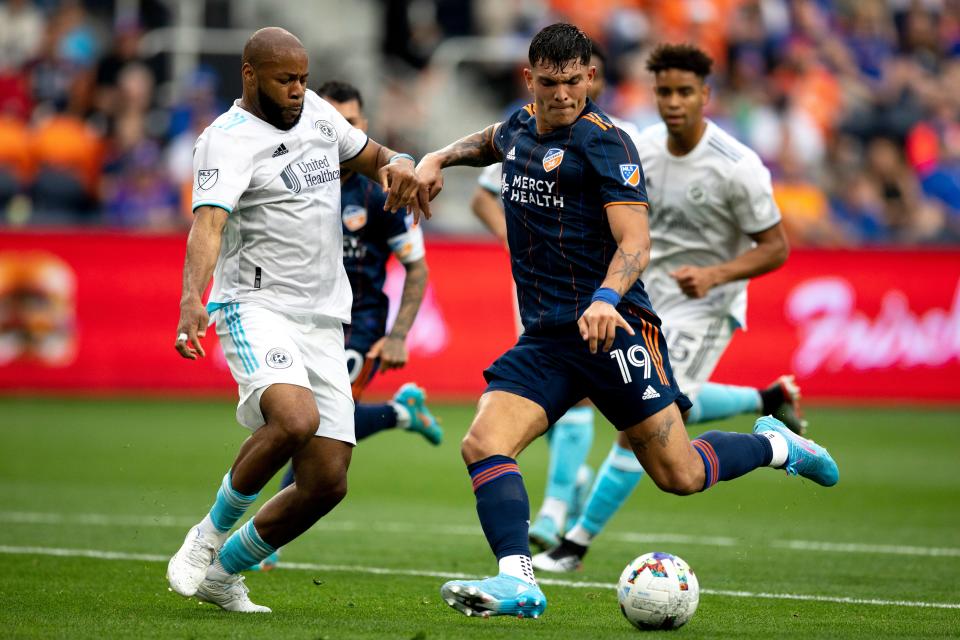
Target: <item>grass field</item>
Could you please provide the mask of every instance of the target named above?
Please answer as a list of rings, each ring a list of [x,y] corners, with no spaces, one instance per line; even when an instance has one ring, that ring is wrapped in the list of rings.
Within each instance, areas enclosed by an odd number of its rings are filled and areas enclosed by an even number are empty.
[[[960,638],[960,411],[811,409],[813,437],[830,448],[841,468],[840,485],[829,490],[767,469],[687,499],[664,495],[647,479],[591,550],[582,573],[543,580],[550,606],[541,620],[469,619],[453,612],[439,598],[438,587],[450,574],[487,575],[496,568],[476,521],[469,481],[458,456],[458,444],[472,413],[467,406],[436,406],[448,434],[443,446],[433,449],[416,436],[392,431],[363,442],[355,453],[348,498],[335,512],[284,550],[281,560],[289,566],[247,578],[254,601],[274,608],[270,616],[243,616],[181,598],[166,590],[165,561],[178,547],[187,528],[203,515],[245,432],[234,423],[229,402],[19,399],[0,399],[0,632],[4,637],[151,638],[619,638],[637,634],[620,615],[612,586],[627,561],[645,551],[664,550],[683,556],[697,572],[703,592],[698,614],[675,635],[686,638]],[[546,444],[537,442],[520,458],[534,509],[540,504],[546,465]],[[599,465],[609,446],[613,429],[601,422],[590,461]],[[720,428],[747,429],[749,419],[719,424]]]

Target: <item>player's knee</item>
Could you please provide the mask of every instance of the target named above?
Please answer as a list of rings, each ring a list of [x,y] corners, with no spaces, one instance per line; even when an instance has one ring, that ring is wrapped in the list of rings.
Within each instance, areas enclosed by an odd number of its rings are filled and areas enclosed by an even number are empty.
[[[484,459],[501,452],[496,451],[489,439],[483,437],[481,433],[471,429],[462,440],[461,445],[461,454],[465,463],[470,464]]]
[[[691,469],[684,467],[672,467],[661,469],[657,474],[650,474],[655,483],[663,491],[682,496],[694,494],[702,490],[704,480],[702,476],[697,474],[695,469]]]
[[[272,420],[285,444],[294,448],[298,448],[315,436],[320,420],[319,413],[315,412],[291,413],[278,416]]]

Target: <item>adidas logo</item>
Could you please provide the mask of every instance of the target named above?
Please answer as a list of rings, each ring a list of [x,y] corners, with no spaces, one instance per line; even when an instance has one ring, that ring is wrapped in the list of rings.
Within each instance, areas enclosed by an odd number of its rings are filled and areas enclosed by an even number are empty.
[[[648,400],[661,397],[660,395],[652,386],[648,385],[645,390],[642,396],[642,400]]]
[[[515,160],[516,156],[516,149],[514,145],[509,151],[505,157],[505,160]]]
[[[281,156],[288,153],[288,149],[284,146],[286,145],[282,143],[274,152],[271,157],[275,158]]]

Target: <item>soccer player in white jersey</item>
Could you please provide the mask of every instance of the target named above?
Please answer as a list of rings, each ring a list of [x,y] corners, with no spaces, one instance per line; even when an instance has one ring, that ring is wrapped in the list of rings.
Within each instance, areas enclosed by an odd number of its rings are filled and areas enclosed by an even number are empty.
[[[651,54],[646,67],[655,75],[655,95],[662,123],[646,128],[636,141],[650,201],[651,259],[642,279],[663,325],[670,357],[679,386],[695,405],[684,421],[688,424],[749,412],[775,413],[797,433],[804,428],[793,408],[799,394],[790,375],[783,377],[766,390],[706,383],[737,328],[746,328],[746,281],[779,268],[790,252],[772,191],[770,174],[755,153],[703,116],[711,91],[706,81],[713,61],[698,48],[686,45],[661,45]],[[582,514],[558,546],[533,558],[536,569],[561,572],[578,569],[590,543],[624,502],[645,473],[621,433],[596,479]]]
[[[419,186],[410,156],[389,151],[346,122],[334,108],[306,88],[309,58],[299,39],[281,28],[262,28],[244,46],[242,64],[243,96],[199,136],[194,152],[193,224],[188,238],[176,348],[183,357],[191,360],[205,355],[199,340],[213,322],[239,390],[237,421],[252,431],[223,479],[210,512],[187,533],[186,540],[168,564],[167,577],[172,591],[213,603],[228,611],[267,612],[271,609],[251,603],[238,571],[259,561],[301,534],[339,503],[346,493],[346,476],[355,440],[351,391],[345,358],[342,322],[350,322],[351,290],[343,265],[339,181],[341,166],[379,180],[389,194],[384,209],[419,208]],[[297,482],[276,495],[230,537],[229,532],[271,477],[292,458]],[[206,308],[200,299],[212,275],[214,282]]]
[[[555,548],[563,532],[572,527],[579,518],[591,491],[593,472],[585,462],[592,444],[594,429],[594,412],[588,402],[572,409],[553,425],[548,435],[550,442],[550,461],[544,501],[530,529],[530,542],[544,550]],[[715,384],[706,382],[716,363],[716,358],[709,367],[702,364],[702,358],[691,351],[689,332],[682,332],[671,346],[671,363],[677,350],[676,377],[694,405],[686,423],[691,424],[722,419],[742,413],[773,414],[798,433],[804,430],[798,412],[799,391],[791,376],[783,376],[765,389]],[[506,226],[500,198],[502,164],[487,166],[481,173],[471,204],[474,214],[501,242],[506,243]],[[593,44],[591,63],[597,71],[589,93],[591,100],[597,101],[605,88],[604,73],[606,58],[601,49]],[[614,445],[609,458],[638,480],[642,469],[631,452]],[[649,155],[649,137],[643,137],[636,126],[607,114],[611,121],[633,139],[644,160]],[[702,342],[709,337],[710,356],[719,357],[729,340],[715,342],[708,332],[709,325],[697,334]],[[649,287],[648,292],[658,313],[668,298],[661,302],[658,290]],[[691,359],[700,364],[693,371],[685,372],[683,364]],[[665,323],[668,340],[674,332],[674,325]],[[654,264],[643,275],[646,284]],[[609,475],[609,462],[603,466],[604,475]],[[652,256],[657,256],[657,247],[654,243]]]

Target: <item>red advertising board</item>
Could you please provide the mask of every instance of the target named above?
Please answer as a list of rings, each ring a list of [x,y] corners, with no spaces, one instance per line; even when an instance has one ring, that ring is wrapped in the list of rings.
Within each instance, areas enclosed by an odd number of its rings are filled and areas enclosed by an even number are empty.
[[[174,350],[185,236],[73,231],[53,233],[0,233],[0,392],[234,394],[235,388],[212,331],[205,340],[209,358],[198,362],[183,361]],[[738,333],[715,374],[719,382],[762,385],[786,370],[796,372],[806,398],[816,400],[960,402],[960,251],[833,251],[795,250],[785,268],[750,284],[749,331]],[[516,339],[507,255],[492,243],[437,240],[428,243],[430,284],[424,306],[409,338],[411,360],[406,369],[377,377],[369,392],[384,396],[406,380],[417,380],[436,399],[474,399],[483,390],[482,370]],[[402,287],[402,268],[392,264],[386,288],[395,305]]]

